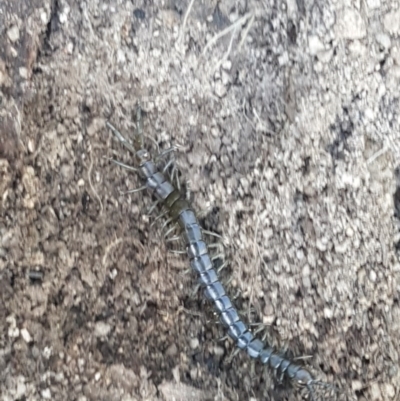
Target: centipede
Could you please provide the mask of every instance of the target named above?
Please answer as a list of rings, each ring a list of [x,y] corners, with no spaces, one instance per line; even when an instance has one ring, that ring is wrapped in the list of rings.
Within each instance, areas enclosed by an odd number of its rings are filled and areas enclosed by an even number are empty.
[[[127,139],[117,128],[107,120],[106,125],[116,139],[132,155],[134,160],[133,165],[129,165],[115,159],[109,159],[112,163],[129,171],[138,174],[143,183],[142,187],[129,191],[129,193],[146,190],[154,200],[154,206],[160,208],[161,212],[160,216],[165,217],[165,224],[171,224],[177,226],[185,248],[185,252],[191,269],[197,276],[203,292],[205,299],[212,303],[214,311],[227,332],[227,336],[231,338],[238,349],[247,353],[250,358],[257,360],[275,373],[279,380],[288,382],[293,388],[306,389],[306,398],[312,401],[317,401],[315,390],[318,385],[332,390],[336,388],[332,384],[316,379],[309,369],[293,359],[279,352],[275,348],[255,337],[250,328],[241,318],[238,311],[220,279],[206,240],[203,229],[193,207],[181,189],[174,185],[166,168],[160,170],[156,161],[150,157],[150,152],[144,146],[141,105],[138,103],[136,111],[136,126],[131,140]]]

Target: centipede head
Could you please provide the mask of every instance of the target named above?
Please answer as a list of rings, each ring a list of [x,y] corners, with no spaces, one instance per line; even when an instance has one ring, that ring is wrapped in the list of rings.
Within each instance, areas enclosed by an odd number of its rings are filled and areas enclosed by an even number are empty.
[[[142,166],[145,162],[150,161],[150,157],[148,151],[144,149],[139,149],[135,154],[136,160],[139,166]]]

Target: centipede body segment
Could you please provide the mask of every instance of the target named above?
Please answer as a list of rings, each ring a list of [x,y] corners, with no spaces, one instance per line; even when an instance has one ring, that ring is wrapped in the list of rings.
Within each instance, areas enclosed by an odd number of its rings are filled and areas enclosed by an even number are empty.
[[[158,170],[156,163],[151,159],[148,152],[143,147],[143,140],[141,132],[140,109],[138,109],[138,119],[133,146],[109,123],[106,123],[118,140],[135,156],[137,167],[141,177],[144,181],[144,185],[164,209],[170,221],[178,224],[182,232],[182,237],[185,243],[187,256],[192,270],[197,273],[199,281],[203,287],[204,296],[213,303],[215,311],[219,316],[221,322],[226,327],[228,336],[234,341],[239,349],[245,350],[251,358],[256,359],[276,372],[279,377],[288,379],[296,387],[307,387],[310,400],[315,400],[313,386],[317,385],[328,386],[324,383],[315,380],[308,370],[291,360],[281,355],[272,348],[255,338],[246,323],[242,321],[237,310],[234,306],[218,276],[213,264],[203,233],[195,212],[189,203],[178,189],[171,183],[166,175]]]

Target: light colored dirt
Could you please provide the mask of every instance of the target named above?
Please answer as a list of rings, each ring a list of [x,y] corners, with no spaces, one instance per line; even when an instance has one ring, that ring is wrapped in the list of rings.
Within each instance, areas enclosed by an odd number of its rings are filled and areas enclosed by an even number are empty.
[[[400,172],[400,10],[395,0],[316,2],[289,0],[284,3],[246,1],[194,2],[188,14],[190,1],[136,2],[13,1],[0,3],[0,51],[1,123],[0,170],[1,211],[0,220],[0,400],[171,400],[177,398],[199,400],[301,400],[300,392],[285,389],[242,354],[231,359],[232,343],[220,340],[223,334],[200,296],[193,296],[193,277],[183,274],[188,265],[184,258],[169,254],[157,226],[143,214],[150,201],[143,193],[125,197],[119,192],[138,186],[137,177],[111,165],[104,156],[130,160],[104,127],[107,118],[128,134],[133,128],[136,101],[140,99],[146,112],[144,130],[164,148],[178,142],[177,163],[192,193],[196,210],[202,211],[204,226],[223,234],[230,265],[225,273],[231,294],[239,293],[238,304],[252,323],[264,322],[269,342],[298,356],[311,355],[307,362],[317,376],[340,387],[349,400],[400,400],[400,305]],[[42,282],[32,282],[27,275],[36,269],[44,273]]]

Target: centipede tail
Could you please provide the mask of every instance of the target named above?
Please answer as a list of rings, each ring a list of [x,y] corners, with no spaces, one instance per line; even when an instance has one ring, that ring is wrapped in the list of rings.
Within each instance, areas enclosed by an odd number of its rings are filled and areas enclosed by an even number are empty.
[[[227,330],[227,334],[235,343],[238,348],[245,350],[250,357],[259,361],[277,373],[281,378],[286,379],[296,387],[307,388],[310,400],[315,401],[313,389],[315,385],[324,384],[315,380],[309,371],[302,366],[283,356],[270,347],[254,337],[246,323],[242,321],[237,310],[234,306],[218,276],[213,264],[208,247],[203,236],[203,232],[194,210],[178,189],[174,187],[165,174],[158,170],[156,163],[152,161],[148,153],[143,147],[143,141],[140,137],[140,128],[138,128],[132,146],[110,123],[106,123],[116,137],[128,150],[134,154],[137,164],[133,169],[137,169],[149,193],[155,197],[157,201],[162,207],[170,221],[179,225],[186,248],[186,252],[191,268],[198,276],[199,281],[202,285],[205,297],[212,302],[221,322]],[[140,110],[137,114],[140,118]],[[138,127],[142,124],[138,121]],[[117,164],[125,166],[118,162]]]

